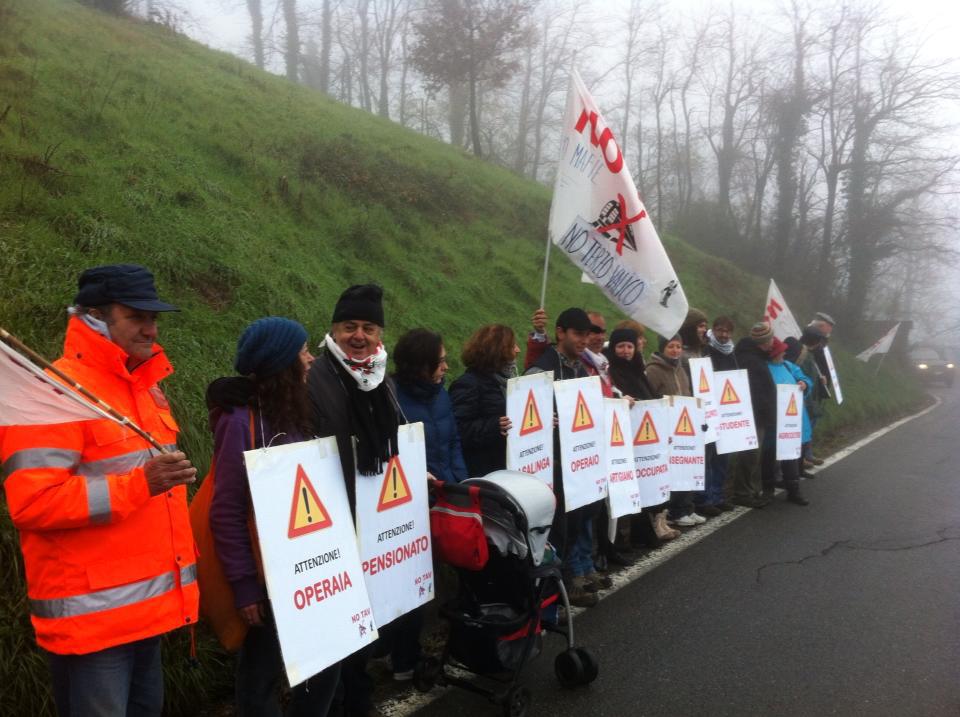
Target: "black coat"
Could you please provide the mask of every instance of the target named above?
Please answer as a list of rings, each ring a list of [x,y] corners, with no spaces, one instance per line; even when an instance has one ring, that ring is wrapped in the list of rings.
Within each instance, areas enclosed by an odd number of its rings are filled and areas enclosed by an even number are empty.
[[[645,374],[645,364],[639,353],[635,354],[633,359],[628,361],[617,356],[611,347],[603,350],[610,363],[610,375],[613,385],[624,395],[641,401],[657,398]]]
[[[749,337],[745,337],[738,342],[735,349],[735,353],[739,368],[747,370],[755,421],[759,429],[775,430],[776,424],[777,389],[772,376],[767,366],[769,357],[767,353],[762,349]]]
[[[738,363],[735,351],[728,354],[724,354],[709,345],[706,350],[706,354],[711,360],[712,366],[714,371],[736,370],[741,368]]]
[[[355,483],[356,469],[352,439],[352,430],[349,403],[349,395],[341,377],[334,366],[335,358],[324,348],[311,366],[307,380],[308,392],[313,410],[316,435],[322,437],[334,436],[336,441],[351,507],[355,505]],[[384,377],[385,388],[391,397],[391,403],[399,418],[399,423],[405,422],[396,397],[396,392],[391,377]]]
[[[493,471],[506,469],[506,437],[500,433],[499,419],[506,414],[506,397],[504,387],[493,374],[481,374],[469,370],[451,384],[449,392],[459,433],[464,460],[470,477],[481,477]]]

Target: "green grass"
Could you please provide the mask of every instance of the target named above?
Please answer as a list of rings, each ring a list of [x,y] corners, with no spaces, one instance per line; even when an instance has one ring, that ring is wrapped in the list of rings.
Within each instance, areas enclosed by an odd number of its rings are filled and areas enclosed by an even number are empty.
[[[499,320],[524,333],[539,295],[550,190],[454,149],[260,71],[246,63],[155,27],[99,14],[68,0],[0,0],[0,314],[0,323],[46,355],[58,356],[77,274],[86,266],[121,261],[143,263],[155,272],[162,295],[182,307],[183,313],[164,317],[161,339],[178,371],[166,387],[183,429],[181,445],[200,467],[207,466],[211,448],[203,402],[204,387],[213,377],[230,373],[236,338],[250,320],[273,313],[303,321],[315,342],[323,338],[336,297],[349,284],[376,280],[386,286],[387,344],[414,325],[441,331],[455,360],[466,337],[481,324]],[[32,646],[15,535],[4,510],[0,531],[0,559],[6,586],[0,597],[0,714],[44,714],[50,711],[42,659]],[[692,305],[733,316],[741,328],[750,325],[763,303],[767,282],[669,237],[666,243]],[[185,715],[229,693],[228,661],[205,639],[200,641],[202,668],[187,669],[185,635],[168,640],[168,710]],[[918,401],[915,386],[872,376],[840,356],[848,402],[823,422],[833,430],[863,419],[882,420]],[[603,309],[612,320],[618,315],[595,287],[579,283],[579,271],[558,257],[550,269],[547,308],[552,317],[571,304]]]

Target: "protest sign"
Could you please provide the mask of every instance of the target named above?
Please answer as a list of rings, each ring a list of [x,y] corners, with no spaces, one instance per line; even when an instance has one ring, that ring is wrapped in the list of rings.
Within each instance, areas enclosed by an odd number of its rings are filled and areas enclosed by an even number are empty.
[[[595,376],[553,382],[559,425],[560,451],[565,508],[567,512],[594,502],[607,495],[607,476],[604,449],[607,438],[604,428],[604,406],[600,378]]]
[[[381,475],[375,476],[356,475],[356,507],[357,529],[363,572],[377,625],[381,627],[432,599],[434,594],[434,581],[428,499],[427,473],[423,423],[401,425],[398,430],[398,455],[390,459]]]
[[[560,153],[549,222],[549,239],[609,298],[628,315],[665,336],[674,335],[686,316],[688,304],[678,278],[635,186],[624,158],[610,129],[577,72],[572,71],[562,128]]]
[[[770,323],[775,336],[782,341],[791,336],[798,339],[801,335],[801,330],[795,318],[789,308],[782,294],[772,278],[768,290],[767,300],[764,309],[764,320]]]
[[[823,349],[823,353],[827,364],[830,377],[833,388],[834,397],[838,405],[843,404],[843,396],[838,376],[829,346],[825,346]]]
[[[702,429],[703,419],[703,411],[699,399],[685,396],[668,396],[668,400],[673,411],[673,429],[671,433],[669,456],[671,490],[678,491],[696,491],[704,489],[705,479],[705,462],[703,433]]]
[[[704,433],[704,443],[710,443],[715,442],[717,437],[716,428],[718,413],[714,396],[714,374],[712,362],[709,358],[693,358],[689,360],[691,379],[694,396],[700,399],[704,414],[704,424],[708,427]]]
[[[374,641],[378,635],[364,578],[335,438],[330,437],[269,448],[255,449],[244,453],[265,578],[289,685],[296,685]]]
[[[757,430],[753,414],[747,370],[742,369],[731,371],[719,371],[714,374],[715,393],[717,400],[718,419],[717,424],[717,454],[724,454],[754,449],[758,447]]]
[[[777,422],[776,457],[777,461],[798,459],[801,455],[803,395],[799,385],[777,384]]]
[[[507,437],[507,450],[506,469],[524,472],[536,477],[552,488],[554,471],[553,412],[553,371],[510,378],[507,383],[507,414],[513,425]]]
[[[633,454],[642,507],[657,505],[669,500],[671,491],[669,472],[669,424],[672,413],[668,400],[663,399],[636,402],[630,412],[633,429]]]
[[[640,490],[635,470],[629,404],[626,399],[618,399],[604,398],[606,432],[608,436],[606,451],[606,457],[608,481],[608,505],[610,517],[615,518],[637,512],[641,509]]]

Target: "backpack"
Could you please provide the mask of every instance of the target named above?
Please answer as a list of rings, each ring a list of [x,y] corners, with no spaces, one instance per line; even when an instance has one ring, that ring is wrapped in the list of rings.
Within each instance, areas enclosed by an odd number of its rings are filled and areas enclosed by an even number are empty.
[[[197,562],[197,574],[200,596],[200,616],[208,622],[223,647],[229,652],[237,651],[243,645],[249,626],[235,606],[232,588],[224,573],[222,565],[216,553],[214,538],[210,525],[209,517],[215,490],[215,460],[213,460],[209,471],[190,503],[189,510],[191,525],[198,553]],[[251,543],[258,566],[262,565],[252,512],[248,517],[248,527],[251,533]],[[254,417],[252,409],[250,415],[251,446],[255,446]]]
[[[478,486],[469,486],[467,494],[457,493],[447,495],[443,484],[437,484],[434,490],[436,500],[430,511],[430,523],[434,553],[442,560],[454,566],[475,571],[482,569],[489,559],[489,549],[484,532],[480,503],[480,492]]]

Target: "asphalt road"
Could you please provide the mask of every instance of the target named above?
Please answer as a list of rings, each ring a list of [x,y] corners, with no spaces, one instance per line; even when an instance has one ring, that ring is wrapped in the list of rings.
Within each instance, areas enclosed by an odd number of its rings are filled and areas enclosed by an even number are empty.
[[[524,678],[533,695],[530,715],[589,717],[611,715],[960,715],[960,479],[957,468],[960,433],[960,391],[938,390],[943,405],[884,436],[828,468],[802,486],[812,504],[805,508],[782,502],[748,513],[614,594],[575,620],[578,642],[590,648],[600,661],[600,677],[588,688],[561,690],[553,674],[553,657],[562,640],[548,636],[546,652],[530,664]],[[461,690],[451,690],[415,714],[420,716],[499,715],[499,708]]]

